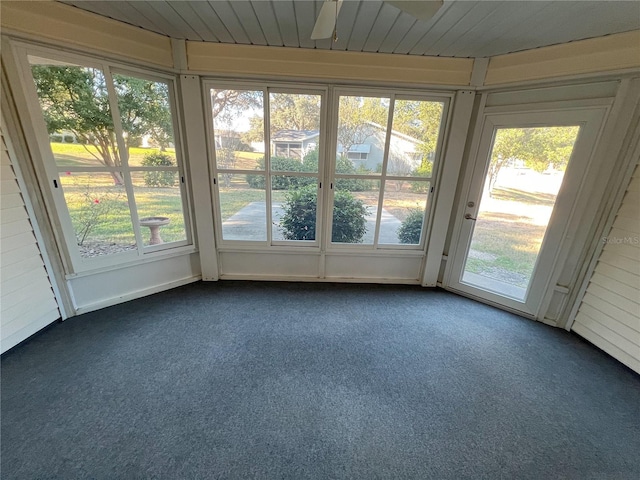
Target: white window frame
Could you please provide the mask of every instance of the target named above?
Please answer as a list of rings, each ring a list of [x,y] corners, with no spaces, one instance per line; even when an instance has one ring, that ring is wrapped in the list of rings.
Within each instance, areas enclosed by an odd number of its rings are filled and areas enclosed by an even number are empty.
[[[372,244],[357,244],[335,243],[331,241],[332,235],[332,220],[327,225],[325,241],[327,246],[327,251],[332,253],[361,251],[382,254],[388,254],[393,251],[423,251],[427,248],[432,228],[433,217],[432,213],[434,200],[437,194],[436,188],[442,158],[446,132],[449,124],[450,110],[454,94],[448,93],[441,93],[385,88],[376,89],[366,88],[340,87],[333,90],[331,126],[331,143],[330,174],[329,179],[331,188],[335,184],[336,180],[344,178],[353,179],[380,180],[377,215],[375,226],[374,240]],[[390,102],[386,127],[382,169],[381,173],[362,175],[339,174],[335,172],[338,146],[337,129],[339,122],[339,101],[342,96],[388,98]],[[435,152],[431,177],[407,177],[390,175],[386,174],[393,123],[395,100],[405,100],[426,101],[443,103],[443,109]],[[379,243],[380,222],[384,197],[384,188],[387,180],[429,182],[429,190],[426,201],[425,215],[419,244],[389,244]],[[334,189],[330,188],[327,210],[333,214]]]
[[[151,260],[162,257],[194,252],[190,197],[183,150],[182,132],[177,105],[177,76],[163,72],[124,64],[94,56],[72,53],[24,42],[14,42],[13,47],[28,107],[28,118],[33,124],[44,174],[38,175],[41,185],[46,184],[51,197],[45,196],[45,200],[65,269],[68,278],[78,275]],[[114,73],[168,84],[169,97],[172,119],[177,167],[129,167],[128,158],[124,158],[122,167],[64,167],[68,171],[106,173],[117,170],[123,173],[129,211],[136,243],[136,249],[112,254],[86,258],[81,256],[76,244],[77,240],[60,181],[59,168],[51,151],[49,137],[34,83],[28,56],[34,56],[101,70],[105,78],[109,97],[110,109],[120,150],[124,151],[120,115],[112,77]],[[143,238],[147,235],[139,224],[130,171],[172,170],[178,173],[186,240],[145,247]]]
[[[314,84],[304,85],[265,81],[261,82],[219,80],[208,78],[203,80],[203,97],[207,129],[207,141],[213,177],[215,232],[218,247],[222,250],[249,250],[274,248],[279,249],[290,247],[315,251],[320,250],[320,235],[316,235],[315,241],[297,240],[272,240],[272,204],[271,177],[275,175],[288,176],[311,177],[318,179],[318,197],[316,215],[316,232],[320,232],[323,212],[323,199],[325,153],[326,123],[328,99],[328,87]],[[224,90],[263,91],[263,98],[265,161],[265,171],[217,168],[216,151],[214,141],[215,134],[211,109],[211,100],[210,93],[211,89]],[[321,99],[319,145],[319,158],[318,173],[304,172],[271,171],[271,159],[274,155],[271,151],[270,112],[270,93],[279,93],[297,95],[319,95]],[[265,190],[267,233],[265,241],[249,240],[229,240],[223,238],[220,202],[220,175],[226,173],[242,175],[256,174],[265,176]]]

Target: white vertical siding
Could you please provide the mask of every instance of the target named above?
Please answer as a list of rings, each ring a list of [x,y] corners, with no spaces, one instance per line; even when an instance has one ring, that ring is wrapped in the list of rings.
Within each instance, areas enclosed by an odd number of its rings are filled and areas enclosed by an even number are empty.
[[[572,327],[574,331],[640,374],[640,167],[637,167],[611,229],[605,240],[605,244]]]
[[[16,177],[5,141],[2,136],[0,170],[0,349],[2,353],[60,317],[58,306],[41,255]]]

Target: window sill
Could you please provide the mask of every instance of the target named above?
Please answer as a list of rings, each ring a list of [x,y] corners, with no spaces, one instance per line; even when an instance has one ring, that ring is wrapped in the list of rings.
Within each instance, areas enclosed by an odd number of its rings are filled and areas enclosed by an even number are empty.
[[[143,264],[150,263],[174,257],[181,256],[190,255],[199,251],[194,245],[187,245],[185,246],[178,246],[174,248],[168,248],[164,250],[147,253],[142,256],[138,256],[133,259],[129,259],[113,264],[106,266],[100,266],[64,275],[67,280],[89,276],[104,272],[117,270]]]

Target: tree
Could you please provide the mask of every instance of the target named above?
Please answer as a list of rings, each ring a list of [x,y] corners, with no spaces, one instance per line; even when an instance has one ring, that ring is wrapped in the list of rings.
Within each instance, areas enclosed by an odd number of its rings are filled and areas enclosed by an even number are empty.
[[[557,169],[564,169],[568,163],[579,130],[577,126],[563,127],[510,128],[501,128],[496,132],[488,172],[488,189],[491,194],[499,173],[502,168],[511,162],[518,160],[522,161],[526,167],[541,173],[552,165]]]
[[[161,152],[174,142],[171,108],[169,102],[169,85],[162,82],[154,82],[138,78],[115,74],[113,78],[125,143],[128,150],[131,145],[131,139],[149,135],[158,146]]]
[[[101,70],[87,67],[37,65],[32,67],[33,76],[49,134],[68,130],[72,132],[90,155],[107,167],[121,167],[123,156],[128,156],[130,141],[148,134],[162,146],[166,146],[173,141],[173,135],[167,85],[161,82],[154,82],[122,75],[114,75],[114,86],[116,91],[126,152],[121,152],[118,146],[105,78]],[[121,185],[123,181],[120,172],[111,172],[115,185]],[[92,145],[96,151],[87,148]]]
[[[249,118],[249,129],[242,134],[242,140],[247,143],[258,142],[264,142],[264,120],[262,114],[260,115],[254,115]]]
[[[221,120],[226,121],[231,120],[236,114],[245,109],[256,108],[262,108],[263,102],[263,92],[258,90],[255,91],[247,90],[211,89],[212,118],[216,119],[220,116]]]
[[[312,95],[281,93],[272,93],[270,96],[270,126],[272,132],[288,129],[299,130],[319,130],[320,126],[320,108],[321,97],[318,95]]]
[[[393,130],[412,137],[419,140],[418,150],[422,155],[424,160],[433,158],[436,149],[442,122],[443,108],[443,103],[431,101],[413,100],[396,100],[394,107]]]
[[[318,95],[313,95],[282,93],[272,93],[269,98],[270,104],[270,126],[271,132],[277,132],[281,130],[319,130],[320,126],[320,121],[321,97]],[[243,140],[251,142],[260,142],[264,140],[264,122],[262,114],[258,115],[254,115],[249,118],[249,129],[243,136]]]
[[[211,112],[214,123],[214,129],[216,132],[216,136],[221,137],[225,134],[230,137],[234,135],[239,139],[238,126],[238,119],[244,120],[251,112],[262,110],[263,106],[263,92],[259,90],[246,90],[212,89],[210,93],[211,99]],[[260,115],[255,114],[249,118],[250,126],[249,131],[242,136],[241,140],[246,143],[259,142],[264,140],[264,122],[261,111]]]

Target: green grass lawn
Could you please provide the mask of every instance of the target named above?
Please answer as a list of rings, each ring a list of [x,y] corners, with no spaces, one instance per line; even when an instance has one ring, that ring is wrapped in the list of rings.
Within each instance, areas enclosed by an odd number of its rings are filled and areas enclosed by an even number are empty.
[[[135,242],[127,198],[126,189],[122,186],[116,186],[110,174],[104,173],[83,173],[71,172],[66,175],[60,175],[67,205],[77,237],[81,237],[89,224],[89,232],[84,242],[100,242],[122,244],[130,244]],[[186,235],[182,210],[182,201],[179,187],[147,187],[135,185],[134,190],[135,199],[139,217],[154,216],[166,216],[172,221],[160,229],[161,235],[165,242],[184,240]],[[150,234],[146,226],[142,231],[145,242]]]
[[[56,161],[56,165],[60,167],[102,166],[103,165],[94,155],[100,158],[97,150],[94,146],[88,145],[61,143],[52,142],[50,145]],[[131,147],[129,150],[129,166],[142,166],[142,161],[145,155],[152,153],[158,153],[160,149],[154,148],[145,148]],[[175,150],[169,147],[164,153],[175,159]]]
[[[517,215],[495,212],[482,212],[475,225],[471,250],[479,253],[472,253],[467,260],[465,270],[474,273],[481,274],[489,272],[503,271],[508,279],[510,273],[515,275],[511,276],[515,285],[526,287],[534,268],[542,241],[546,230],[546,226],[532,223],[531,218],[527,217],[527,209],[533,206],[546,206],[552,209],[554,198],[546,195],[536,195],[513,189],[495,189],[493,197],[503,202],[516,202],[522,214]]]
[[[499,269],[518,274],[528,279],[532,273],[545,230],[543,226],[527,224],[526,218],[516,217],[512,220],[506,221],[498,215],[485,214],[482,220],[479,219],[476,223],[471,249],[486,254],[481,258],[469,257],[467,262],[465,270],[479,274],[492,269]]]

